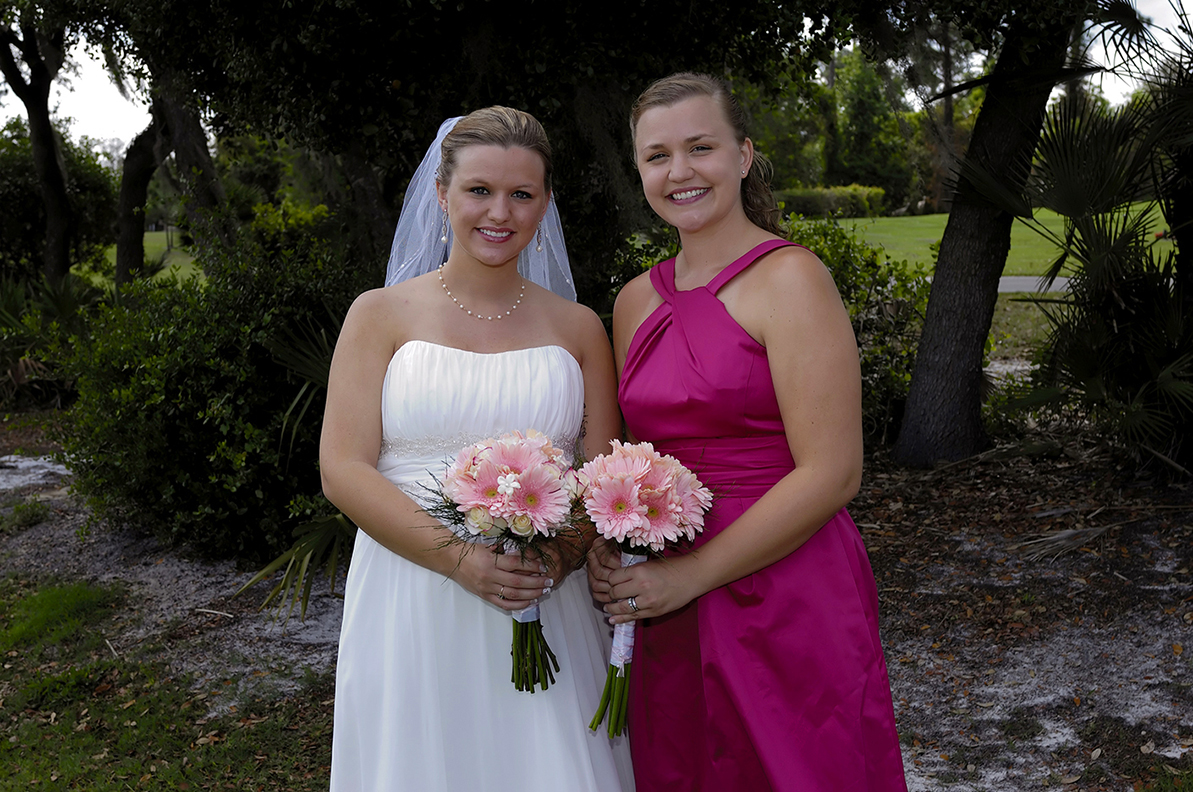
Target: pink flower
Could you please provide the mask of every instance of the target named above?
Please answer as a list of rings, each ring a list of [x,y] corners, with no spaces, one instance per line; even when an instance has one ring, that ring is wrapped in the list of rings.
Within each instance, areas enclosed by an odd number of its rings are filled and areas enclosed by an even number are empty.
[[[466,512],[475,507],[482,507],[491,512],[503,501],[499,488],[499,479],[503,472],[491,462],[483,461],[476,467],[473,476],[461,476],[445,481],[443,488],[445,494],[455,502],[461,512]]]
[[[548,457],[543,452],[541,446],[533,442],[528,443],[518,434],[514,432],[513,436],[504,437],[493,445],[489,458],[493,463],[509,472],[520,474],[530,468],[548,461]]]
[[[597,486],[591,488],[585,498],[586,510],[595,523],[598,530],[605,538],[621,541],[634,532],[646,526],[645,514],[647,507],[638,501],[638,486],[631,475],[621,474],[602,479]]]
[[[523,472],[519,478],[519,487],[507,498],[508,510],[506,516],[525,516],[529,518],[535,531],[544,535],[551,535],[551,529],[562,523],[570,510],[570,502],[565,485],[552,465],[542,464]]]

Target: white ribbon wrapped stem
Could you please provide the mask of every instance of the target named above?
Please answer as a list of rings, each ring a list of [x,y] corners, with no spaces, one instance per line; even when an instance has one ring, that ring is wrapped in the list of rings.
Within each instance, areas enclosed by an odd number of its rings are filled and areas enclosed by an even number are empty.
[[[618,675],[624,675],[624,666],[632,660],[634,645],[636,622],[617,623],[614,630],[610,664],[618,670]],[[624,551],[621,555],[621,564],[623,568],[648,560],[646,555],[626,553]]]
[[[523,624],[538,621],[540,617],[539,606],[537,603],[520,610],[511,612],[512,618],[516,621]],[[519,550],[511,545],[507,545],[504,552],[509,555],[517,554]]]

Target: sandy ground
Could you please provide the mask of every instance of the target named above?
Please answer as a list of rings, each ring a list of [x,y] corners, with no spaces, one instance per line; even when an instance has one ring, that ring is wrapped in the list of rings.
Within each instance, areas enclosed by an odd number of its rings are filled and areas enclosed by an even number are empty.
[[[889,498],[894,485],[861,497],[853,510],[870,546],[883,604],[883,634],[910,790],[1132,789],[1130,778],[1144,777],[1161,762],[1180,772],[1193,769],[1193,581],[1189,571],[1192,529],[1184,517],[1162,531],[1119,532],[1114,545],[1042,561],[1027,561],[1004,534],[928,531],[928,542],[909,543],[894,527],[903,515]],[[115,655],[152,654],[214,695],[208,700],[217,712],[249,694],[293,690],[304,675],[326,673],[333,669],[342,603],[318,583],[305,622],[295,617],[284,624],[256,610],[265,588],[232,598],[253,573],[229,563],[201,562],[122,528],[98,525],[85,532],[87,512],[70,494],[64,470],[50,466],[11,468],[12,457],[0,459],[0,500],[41,499],[49,504],[53,515],[46,522],[0,538],[0,562],[5,572],[128,586],[132,608],[121,615],[105,637]],[[1131,566],[1113,565],[1125,552],[1138,561]]]

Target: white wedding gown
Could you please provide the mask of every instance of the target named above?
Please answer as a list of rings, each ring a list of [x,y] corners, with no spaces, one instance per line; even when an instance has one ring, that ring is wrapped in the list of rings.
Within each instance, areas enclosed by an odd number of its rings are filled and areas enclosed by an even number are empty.
[[[347,581],[337,668],[331,782],[332,792],[622,792],[633,789],[627,742],[586,728],[598,704],[608,662],[608,631],[588,592],[584,573],[574,573],[541,602],[541,619],[545,635],[561,667],[548,691],[517,692],[511,681],[511,616],[447,579],[382,547],[362,531],[358,531]],[[485,355],[422,341],[405,343],[390,360],[382,391],[383,446],[377,470],[413,497],[422,496],[464,445],[514,430],[544,432],[560,449],[573,450],[582,424],[583,382],[579,365],[567,351],[554,345]]]

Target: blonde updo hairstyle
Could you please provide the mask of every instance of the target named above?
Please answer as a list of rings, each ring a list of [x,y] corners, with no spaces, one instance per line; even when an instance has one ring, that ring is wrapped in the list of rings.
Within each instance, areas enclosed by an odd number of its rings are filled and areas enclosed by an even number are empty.
[[[636,139],[637,126],[641,117],[647,110],[658,107],[670,107],[694,96],[706,96],[715,100],[721,108],[726,119],[734,130],[737,142],[742,145],[747,137],[747,115],[724,80],[705,74],[682,72],[660,79],[648,87],[637,99],[631,109],[630,122],[632,137]],[[779,221],[780,214],[770,185],[774,169],[766,157],[755,149],[753,163],[741,183],[741,195],[743,208],[749,220],[764,230],[779,236],[784,236]]]
[[[443,140],[441,148],[441,161],[436,174],[437,183],[448,186],[457,163],[458,153],[466,147],[476,145],[488,145],[506,148],[523,148],[538,154],[544,163],[544,188],[550,192],[552,179],[551,147],[542,125],[531,115],[523,111],[501,106],[493,106],[475,111],[459,120]]]

